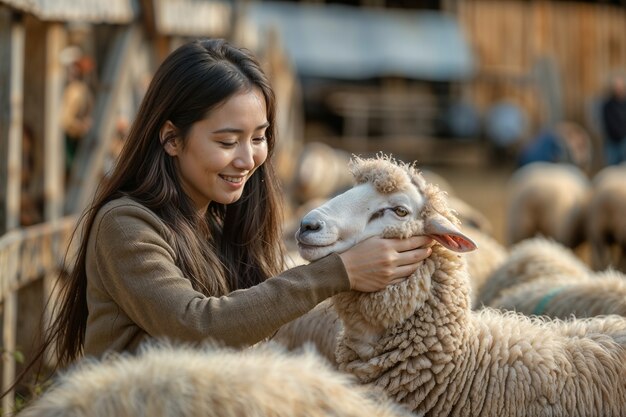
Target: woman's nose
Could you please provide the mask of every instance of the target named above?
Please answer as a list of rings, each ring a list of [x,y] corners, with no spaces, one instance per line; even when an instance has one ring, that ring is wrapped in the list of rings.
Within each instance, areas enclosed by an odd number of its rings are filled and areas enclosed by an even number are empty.
[[[254,150],[251,145],[246,144],[242,144],[239,148],[236,156],[234,162],[234,164],[237,168],[250,170],[254,168],[255,164],[254,159]]]

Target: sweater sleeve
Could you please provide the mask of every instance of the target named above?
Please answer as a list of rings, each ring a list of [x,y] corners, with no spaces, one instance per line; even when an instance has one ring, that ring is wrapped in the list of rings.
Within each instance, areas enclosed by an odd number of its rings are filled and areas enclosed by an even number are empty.
[[[333,254],[307,265],[296,267],[251,288],[235,291],[223,297],[207,297],[193,289],[189,280],[175,264],[174,251],[160,232],[164,226],[156,216],[144,208],[130,205],[115,208],[103,214],[94,226],[93,260],[103,288],[130,319],[152,337],[166,337],[174,340],[197,342],[210,338],[226,345],[237,346],[253,344],[269,336],[281,326],[307,312],[320,302],[337,293],[349,289],[349,279],[339,255]]]

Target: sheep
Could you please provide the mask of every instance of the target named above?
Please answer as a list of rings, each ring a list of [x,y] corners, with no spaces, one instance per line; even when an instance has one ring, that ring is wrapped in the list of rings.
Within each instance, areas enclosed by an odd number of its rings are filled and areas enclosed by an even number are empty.
[[[590,269],[573,251],[554,240],[542,237],[536,237],[524,240],[511,247],[506,258],[487,278],[474,298],[473,308],[477,309],[484,305],[488,307],[503,290],[544,277],[566,274],[575,277],[584,277],[590,273]]]
[[[479,240],[480,248],[476,251],[467,253],[468,265],[472,279],[472,294],[476,294],[479,288],[492,270],[501,263],[506,254],[506,249],[491,236],[493,227],[488,219],[476,209],[457,196],[453,187],[445,178],[431,170],[423,170],[422,174],[428,181],[435,184],[447,194],[448,203],[458,216],[471,238]],[[334,354],[336,337],[341,328],[341,323],[331,303],[327,300],[315,309],[282,327],[274,336],[272,340],[281,344],[292,350],[300,348],[306,344],[312,344],[331,364],[336,365]],[[294,219],[300,219],[304,214],[328,201],[329,197],[316,197],[309,200],[299,206],[286,224],[284,242],[288,250],[287,257],[287,266],[293,267],[307,263],[297,251],[294,235],[300,224]],[[324,150],[324,145],[315,152],[319,144],[313,142],[309,151],[315,156]],[[352,179],[348,180],[344,178],[341,182],[345,185],[352,184]],[[343,171],[351,173],[345,166]]]
[[[592,189],[586,223],[586,230],[591,252],[591,265],[594,270],[604,270],[610,266],[626,273],[626,162],[619,165],[605,167],[593,177]]]
[[[621,271],[607,270],[598,273],[580,277],[565,275],[543,278],[503,291],[500,296],[491,303],[491,307],[507,310],[513,310],[528,315],[544,315],[554,318],[566,319],[572,317],[590,317],[603,315],[616,314],[626,317],[626,277]]]
[[[301,204],[313,199],[322,198],[328,198],[352,186],[352,177],[346,167],[351,155],[346,151],[332,147],[322,142],[310,142],[305,144],[299,157],[294,178],[290,185],[294,198]]]
[[[508,182],[507,190],[506,227],[506,245],[510,246],[525,239],[539,235],[551,238],[571,248],[576,248],[584,242],[585,238],[584,220],[591,187],[590,180],[582,170],[571,164],[563,163],[535,162],[524,166],[515,171]]]
[[[616,316],[570,321],[547,321],[486,309],[477,312],[470,309],[469,280],[465,258],[458,253],[474,250],[475,244],[459,230],[458,223],[438,189],[424,181],[415,167],[381,155],[372,159],[354,158],[352,166],[357,185],[304,216],[298,233],[301,255],[310,261],[334,252],[341,252],[369,236],[398,237],[425,234],[436,240],[432,253],[407,280],[370,294],[350,290],[333,296],[333,303],[343,323],[343,330],[338,339],[336,357],[340,370],[355,375],[361,383],[382,388],[391,397],[418,415],[443,416],[620,416],[626,408],[626,319]]]
[[[309,417],[336,416],[354,417],[369,416],[392,417],[409,416],[408,411],[372,388],[360,386],[350,376],[333,370],[313,351],[307,350],[290,355],[277,345],[268,344],[255,346],[246,350],[237,350],[209,345],[195,348],[162,343],[145,345],[137,355],[111,355],[100,360],[84,360],[59,377],[45,393],[22,411],[20,417],[137,417],[142,416],[165,417],[237,417],[241,416],[260,417]]]

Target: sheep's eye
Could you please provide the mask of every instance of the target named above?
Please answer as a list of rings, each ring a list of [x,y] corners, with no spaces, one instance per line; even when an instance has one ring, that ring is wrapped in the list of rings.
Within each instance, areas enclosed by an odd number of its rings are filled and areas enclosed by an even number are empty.
[[[373,221],[384,216],[385,209],[381,209],[372,214],[369,220],[368,219],[368,223]]]
[[[401,206],[398,206],[393,208],[394,213],[400,217],[404,217],[408,215],[409,213],[409,211],[405,208]]]

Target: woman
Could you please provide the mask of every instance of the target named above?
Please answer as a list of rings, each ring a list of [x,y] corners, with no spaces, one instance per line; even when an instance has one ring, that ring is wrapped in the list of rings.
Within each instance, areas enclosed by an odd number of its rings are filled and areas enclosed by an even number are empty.
[[[49,334],[49,343],[55,343],[60,364],[68,364],[83,355],[98,357],[108,351],[133,351],[148,338],[165,338],[180,342],[201,342],[210,338],[228,346],[248,346],[269,337],[282,325],[303,314],[328,297],[345,290],[376,291],[405,279],[430,252],[430,239],[422,236],[404,240],[372,238],[341,254],[334,254],[313,263],[283,272],[278,184],[270,160],[275,143],[275,102],[273,92],[258,62],[246,51],[233,47],[221,39],[189,42],[172,53],[155,73],[113,172],[100,189],[84,219],[84,233],[74,267],[66,281],[58,315]]]

